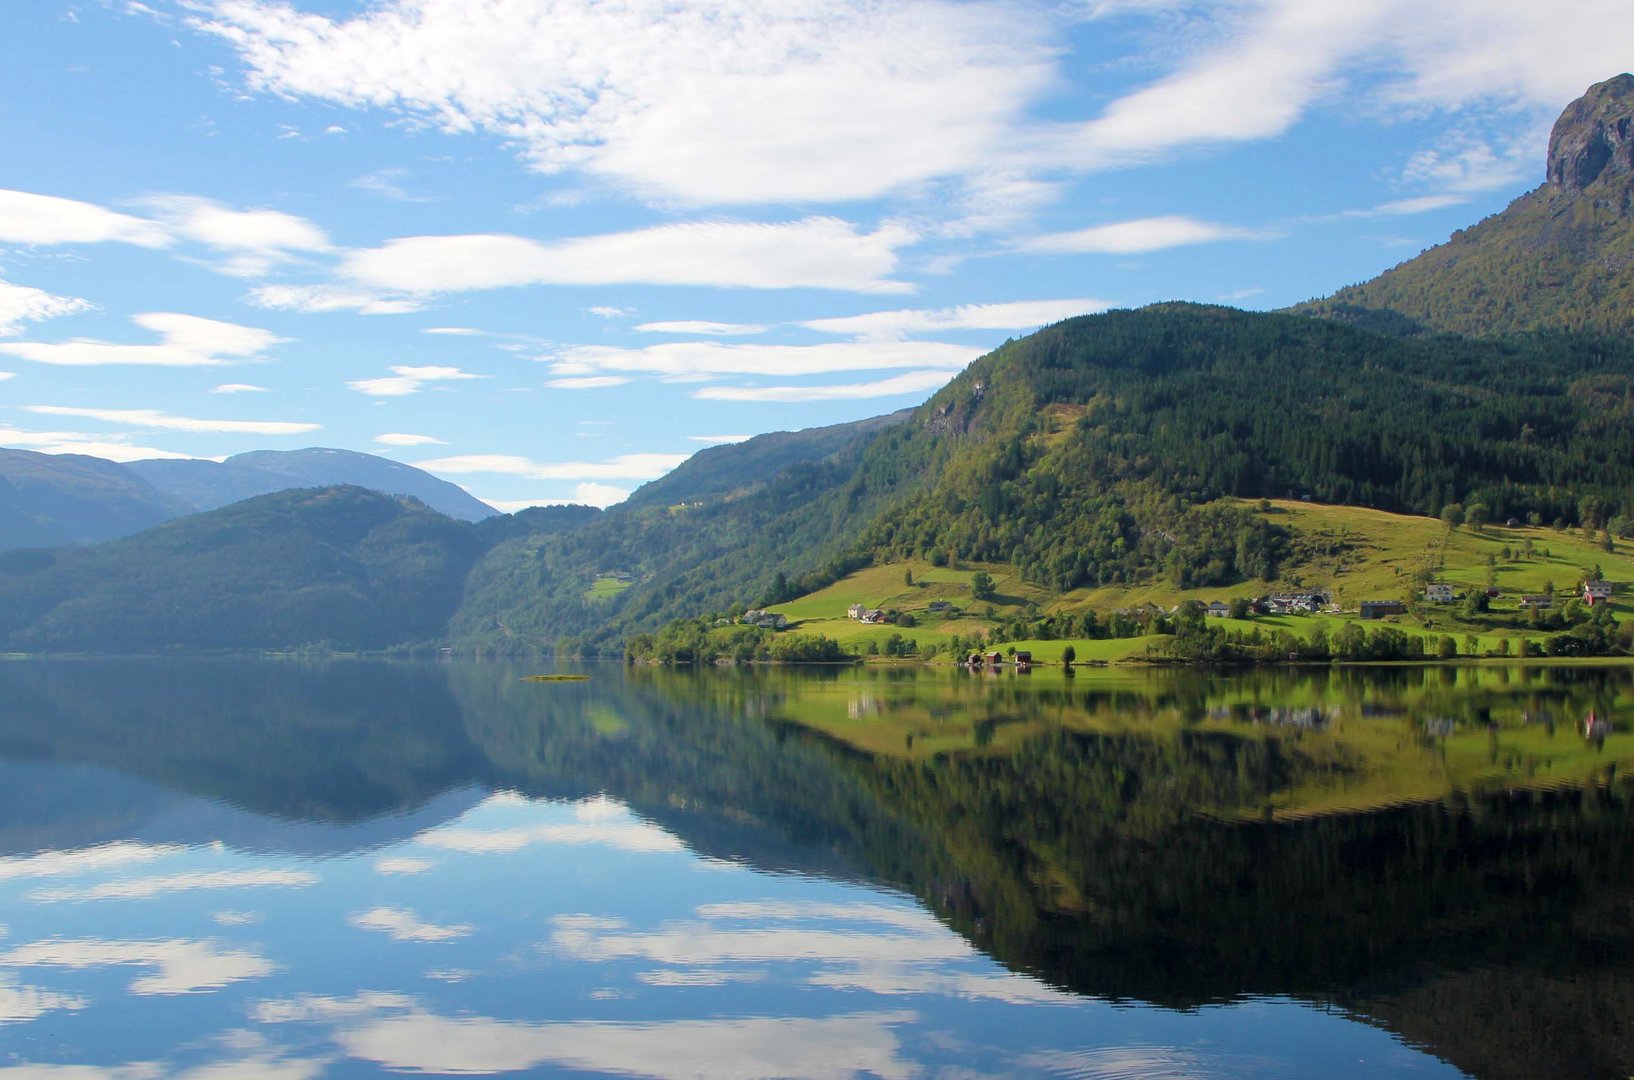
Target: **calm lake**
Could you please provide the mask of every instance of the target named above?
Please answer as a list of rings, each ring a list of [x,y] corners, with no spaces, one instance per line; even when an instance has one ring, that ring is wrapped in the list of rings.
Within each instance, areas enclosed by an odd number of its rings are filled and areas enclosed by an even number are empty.
[[[390,1073],[690,1077],[1628,1077],[1634,1055],[1634,668],[1385,667],[1226,673],[1101,669],[991,674],[944,669],[708,670],[586,668],[588,683],[523,682],[551,665],[31,660],[0,663],[0,1076],[90,1080],[351,1077]]]

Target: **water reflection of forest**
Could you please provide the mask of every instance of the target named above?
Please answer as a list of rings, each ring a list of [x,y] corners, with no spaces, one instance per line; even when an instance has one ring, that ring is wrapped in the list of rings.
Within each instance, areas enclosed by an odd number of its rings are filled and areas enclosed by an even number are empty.
[[[1080,993],[1186,1008],[1245,995],[1281,994],[1341,1006],[1426,1046],[1476,1075],[1626,1075],[1634,1052],[1621,1011],[1634,1002],[1633,794],[1623,777],[1634,685],[1625,669],[1364,668],[1210,674],[1189,671],[988,677],[900,670],[699,672],[601,670],[585,685],[521,683],[515,670],[477,666],[119,662],[0,664],[0,758],[62,771],[92,765],[281,821],[370,822],[429,807],[464,787],[516,789],[534,796],[614,795],[708,855],[906,888],[999,961]],[[107,835],[113,807],[89,788],[82,799],[33,804],[31,827],[71,843],[78,813]]]

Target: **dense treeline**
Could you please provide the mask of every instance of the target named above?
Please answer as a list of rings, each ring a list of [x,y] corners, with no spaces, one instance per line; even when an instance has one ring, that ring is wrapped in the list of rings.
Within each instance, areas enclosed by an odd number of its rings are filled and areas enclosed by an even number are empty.
[[[347,487],[281,492],[175,521],[140,534],[93,547],[13,551],[0,555],[0,648],[23,651],[148,652],[166,650],[285,649],[319,645],[348,651],[439,640],[461,599],[463,582],[482,549],[475,527],[443,516],[415,500]]]
[[[1447,337],[1405,339],[1320,320],[1181,303],[1069,320],[1004,346],[971,366],[904,423],[860,434],[846,449],[815,461],[798,461],[732,498],[683,507],[614,509],[570,536],[497,548],[477,570],[455,636],[492,647],[541,647],[566,637],[574,648],[612,651],[619,640],[701,612],[791,599],[871,563],[912,556],[939,562],[986,560],[1014,563],[1027,580],[1054,590],[1155,579],[1190,587],[1275,578],[1292,539],[1269,517],[1216,500],[1293,496],[1435,516],[1450,504],[1480,507],[1490,520],[1519,519],[1617,528],[1634,517],[1634,344],[1555,335],[1494,343]],[[627,569],[642,580],[611,601],[584,597],[596,571]]]

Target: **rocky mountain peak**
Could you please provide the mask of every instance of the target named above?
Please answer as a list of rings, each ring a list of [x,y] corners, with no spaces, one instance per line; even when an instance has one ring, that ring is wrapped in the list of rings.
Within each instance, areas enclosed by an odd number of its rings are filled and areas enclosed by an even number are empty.
[[[1586,93],[1567,107],[1554,125],[1549,144],[1547,175],[1549,182],[1574,190],[1582,190],[1603,176],[1634,176],[1634,74],[1624,73],[1590,87]]]

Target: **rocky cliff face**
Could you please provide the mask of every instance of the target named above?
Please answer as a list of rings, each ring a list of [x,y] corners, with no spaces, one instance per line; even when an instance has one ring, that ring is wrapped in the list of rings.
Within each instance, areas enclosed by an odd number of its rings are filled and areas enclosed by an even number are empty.
[[[1302,304],[1294,311],[1358,323],[1389,332],[1441,331],[1480,336],[1551,330],[1620,335],[1634,331],[1634,75],[1622,74],[1595,85],[1563,111],[1552,131],[1546,165],[1547,182],[1511,203],[1509,207],[1368,282],[1346,288],[1325,299]]]
[[[1550,183],[1581,191],[1603,178],[1623,178],[1634,174],[1634,75],[1624,74],[1592,86],[1585,95],[1567,107],[1554,125],[1549,144],[1547,176]]]

